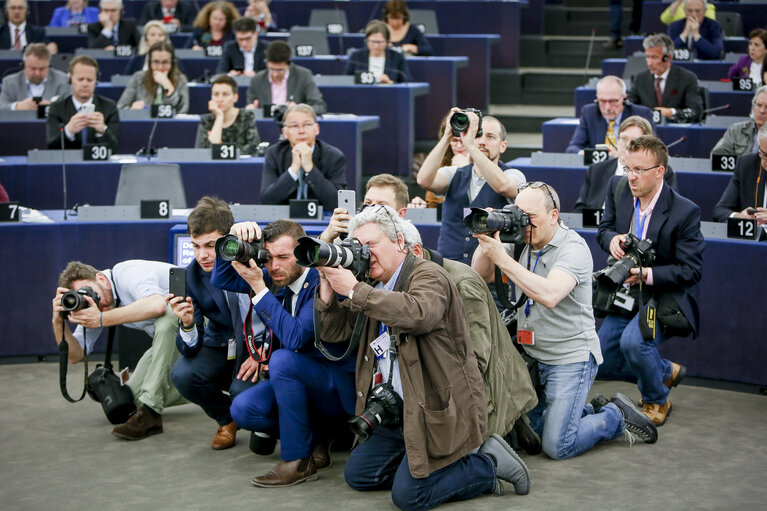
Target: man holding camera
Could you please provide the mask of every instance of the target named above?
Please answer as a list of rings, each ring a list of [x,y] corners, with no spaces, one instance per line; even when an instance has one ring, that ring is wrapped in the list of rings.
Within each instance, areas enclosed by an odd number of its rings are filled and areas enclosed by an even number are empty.
[[[290,199],[317,199],[326,211],[331,211],[337,206],[337,191],[346,187],[346,170],[345,157],[339,149],[327,143],[317,139],[320,129],[314,109],[306,104],[298,104],[289,107],[285,112],[282,122],[282,132],[284,139],[271,146],[266,152],[262,177],[261,200],[262,204],[289,204]]]
[[[164,407],[184,403],[183,398],[170,381],[170,370],[178,354],[174,344],[178,330],[177,318],[164,301],[168,292],[170,264],[155,261],[129,260],[118,263],[110,270],[99,271],[89,265],[76,261],[71,261],[60,275],[55,297],[52,302],[53,314],[52,320],[54,336],[57,344],[66,341],[69,349],[69,362],[74,364],[82,360],[85,354],[91,352],[103,328],[121,325],[142,330],[153,337],[152,347],[144,353],[127,383],[138,405],[138,409],[125,424],[115,427],[112,434],[125,440],[137,440],[163,431],[161,413]],[[61,297],[71,289],[88,291],[84,296],[87,307],[69,312],[62,306]],[[77,325],[73,334],[65,325],[63,314],[70,322]]]
[[[642,136],[630,142],[624,159],[626,177],[613,177],[609,184],[604,216],[598,230],[598,242],[614,259],[619,260],[628,254],[625,243],[630,233],[640,240],[651,240],[656,259],[651,267],[643,266],[640,258],[630,252],[634,260],[625,281],[634,308],[613,308],[617,311],[606,316],[598,333],[605,359],[600,371],[601,378],[637,381],[642,397],[642,411],[657,425],[663,425],[672,408],[667,394],[685,377],[685,367],[660,357],[657,346],[673,335],[697,335],[699,326],[698,285],[702,275],[702,255],[705,245],[700,229],[700,208],[663,183],[668,161],[668,150],[661,140],[653,136]]]
[[[603,401],[586,405],[587,396],[602,358],[591,306],[591,295],[593,262],[588,246],[581,236],[560,223],[558,197],[553,188],[540,181],[523,186],[516,200],[516,206],[525,213],[513,228],[524,235],[525,246],[519,261],[527,261],[527,267],[513,259],[513,245],[505,247],[500,241],[502,233],[496,231],[493,237],[483,234],[475,234],[480,243],[472,265],[487,282],[494,281],[494,266],[498,267],[527,297],[518,311],[517,343],[536,361],[535,376],[539,382],[539,404],[529,415],[533,429],[542,436],[542,449],[551,459],[567,459],[580,455],[602,441],[618,438],[630,431],[649,444],[657,440],[657,429],[625,395],[616,393],[609,403]]]
[[[354,393],[354,362],[351,356],[336,362],[328,360],[314,347],[315,332],[313,320],[314,296],[319,277],[316,269],[298,266],[294,251],[298,241],[305,233],[301,225],[289,220],[278,220],[267,225],[262,233],[256,222],[245,222],[233,225],[231,232],[242,242],[257,248],[262,244],[269,256],[226,263],[218,254],[212,278],[214,285],[231,291],[250,293],[252,306],[245,320],[246,341],[249,345],[259,322],[265,327],[263,336],[251,342],[262,347],[258,354],[251,352],[236,376],[242,379],[253,378],[258,384],[236,396],[231,407],[231,414],[238,426],[258,433],[262,446],[279,437],[281,442],[280,461],[274,469],[253,479],[252,484],[261,487],[282,487],[317,479],[317,471],[331,466],[329,450],[330,430],[338,420],[344,420],[353,413]],[[334,353],[343,354],[343,346],[334,346]],[[271,345],[271,355],[263,348]],[[269,449],[264,449],[263,454],[270,454]]]
[[[445,129],[443,136],[429,154],[418,172],[417,181],[420,186],[438,195],[444,195],[445,200],[442,206],[442,223],[439,235],[438,250],[447,258],[470,264],[477,242],[469,233],[463,223],[464,209],[471,207],[491,207],[499,209],[513,200],[517,193],[517,186],[525,181],[524,175],[518,170],[509,168],[499,160],[506,147],[506,129],[498,119],[487,115],[480,120],[475,111],[452,108],[449,127]],[[441,162],[453,136],[459,136],[473,162],[463,167],[441,167]]]
[[[37,110],[38,105],[47,105],[61,97],[68,95],[71,91],[67,75],[59,70],[50,68],[50,52],[44,43],[33,43],[26,46],[24,50],[24,70],[11,74],[3,78],[0,90],[0,110]]]
[[[234,222],[232,213],[225,201],[211,197],[203,197],[190,214],[187,223],[195,258],[186,268],[186,296],[176,296],[169,294],[166,298],[178,319],[179,331],[176,344],[182,356],[175,362],[171,374],[174,385],[185,398],[201,407],[219,426],[211,444],[214,450],[226,449],[235,445],[237,425],[230,414],[230,406],[233,397],[251,386],[253,382],[235,378],[236,372],[245,357],[242,310],[249,309],[247,295],[220,290],[211,284],[211,275],[216,257],[215,246],[218,239],[228,233]]]
[[[529,473],[525,465],[497,434],[481,443],[488,423],[484,388],[472,348],[466,315],[456,285],[445,270],[435,263],[417,258],[406,247],[401,222],[395,210],[387,206],[368,207],[353,218],[349,225],[349,235],[370,248],[369,276],[374,282],[359,282],[350,269],[323,267],[318,301],[314,304],[320,314],[322,338],[329,342],[345,342],[354,334],[359,342],[356,373],[357,404],[354,430],[364,442],[357,445],[346,462],[345,477],[347,484],[360,491],[391,489],[393,502],[401,509],[429,509],[444,501],[469,499],[484,493],[502,493],[499,478],[512,483],[517,494],[528,494],[530,485]]]

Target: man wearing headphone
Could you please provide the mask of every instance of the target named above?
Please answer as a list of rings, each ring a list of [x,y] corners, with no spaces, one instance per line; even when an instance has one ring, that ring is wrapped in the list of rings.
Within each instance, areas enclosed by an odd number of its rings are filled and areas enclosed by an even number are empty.
[[[566,150],[567,153],[581,153],[586,148],[592,148],[599,144],[606,144],[612,158],[617,157],[617,142],[619,126],[624,119],[635,115],[645,118],[652,124],[652,112],[647,106],[634,105],[627,101],[626,84],[622,79],[616,76],[609,75],[602,78],[597,84],[595,104],[587,105],[583,107],[579,124],[570,141]]]
[[[115,103],[109,99],[94,94],[98,75],[98,62],[88,55],[78,55],[70,61],[69,71],[72,94],[51,104],[47,120],[47,147],[53,149],[62,148],[62,136],[64,149],[77,149],[83,147],[83,143],[94,144],[106,144],[113,152],[117,151],[120,139],[119,114]]]
[[[672,65],[674,42],[665,34],[654,34],[645,38],[643,42],[648,70],[637,75],[627,97],[633,103],[659,110],[668,121],[684,123],[697,122],[701,119],[703,108],[703,100],[698,88],[698,81],[695,74],[685,69]]]
[[[112,50],[117,46],[125,46],[138,47],[140,40],[140,36],[134,19],[122,19],[123,9],[123,0],[101,0],[99,5],[100,9],[98,22],[88,24],[88,47],[92,48]]]

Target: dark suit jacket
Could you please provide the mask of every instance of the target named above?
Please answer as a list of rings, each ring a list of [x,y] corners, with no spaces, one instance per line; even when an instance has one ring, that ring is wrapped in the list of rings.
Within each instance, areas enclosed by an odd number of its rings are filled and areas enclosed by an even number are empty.
[[[386,49],[384,73],[395,83],[402,83],[411,81],[411,76],[404,56],[400,53],[394,50]],[[349,75],[353,75],[357,72],[364,71],[368,71],[369,65],[369,51],[366,47],[352,51],[348,58],[345,69],[344,74]]]
[[[135,20],[128,18],[122,18],[119,23],[118,28],[118,45],[126,45],[134,47],[138,47],[140,40],[140,35],[137,29]],[[103,26],[100,22],[89,24],[87,28],[88,36],[88,47],[97,49],[106,47],[113,44],[112,40],[105,37],[101,33]]]
[[[193,30],[193,24],[196,14],[194,7],[191,4],[180,0],[177,4],[174,15],[181,23],[180,31],[189,32]],[[140,23],[143,27],[149,20],[158,20],[162,21],[163,17],[162,8],[159,1],[150,1],[145,5],[141,16]]]
[[[584,209],[602,209],[606,200],[606,196],[610,179],[615,175],[618,159],[611,159],[590,165],[586,171],[585,180],[580,190],[579,196],[574,207],[574,211],[581,211]],[[677,177],[670,165],[666,170],[664,180],[669,186],[675,190],[677,189]]]
[[[28,21],[25,28],[27,44],[32,43],[41,43],[39,42],[47,43],[48,41],[44,27],[39,27],[31,25]],[[11,29],[7,23],[0,28],[0,49],[11,49]]]
[[[652,240],[656,255],[656,262],[652,265],[653,277],[653,284],[650,288],[655,296],[662,294],[669,294],[673,297],[692,327],[693,335],[696,337],[699,329],[698,284],[702,276],[703,252],[706,245],[699,227],[701,214],[699,207],[664,184],[660,196],[650,219],[646,237]],[[598,230],[597,239],[601,247],[609,254],[609,243],[615,235],[628,233],[634,211],[633,198],[629,186],[622,186],[617,205],[614,198],[617,185],[622,177],[616,176],[610,180],[606,197],[604,216]]]
[[[417,56],[433,56],[433,49],[424,35],[415,25],[411,24],[410,27],[404,37],[399,41],[391,41],[391,45],[399,47],[405,44],[415,44],[418,48]]]
[[[103,143],[108,145],[114,153],[118,149],[120,138],[120,126],[118,110],[115,103],[109,99],[96,95],[93,100],[96,111],[103,113],[107,129],[103,136],[97,138],[94,129],[87,128],[87,143]],[[72,116],[76,113],[71,94],[61,99],[51,104],[46,122],[47,140],[47,147],[51,149],[61,149],[61,135],[60,128],[64,127]],[[64,136],[65,149],[80,149],[83,145],[81,133],[77,132],[73,141]]]
[[[739,158],[731,178],[724,192],[713,211],[714,221],[719,222],[725,222],[732,212],[739,212],[749,207],[760,207],[764,204],[765,183],[767,179],[767,171],[763,169],[758,153],[745,155]],[[757,187],[757,180],[761,173],[761,178]]]
[[[225,74],[232,70],[244,70],[244,56],[236,41],[230,41],[224,47],[223,54],[219,61],[216,74]],[[265,54],[266,44],[258,38],[255,50],[254,65],[254,70],[259,71],[266,68]]]
[[[287,95],[288,101],[293,101],[297,103],[306,103],[313,107],[317,115],[325,114],[327,108],[321,92],[316,86],[312,72],[309,69],[290,63],[287,87]],[[271,86],[268,75],[268,70],[261,70],[252,78],[247,91],[247,103],[250,104],[257,99],[260,107],[266,104],[272,104]]]
[[[681,118],[682,112],[676,112],[681,117],[672,119],[678,122],[696,122],[700,120],[703,109],[702,98],[698,90],[698,81],[696,75],[689,71],[678,66],[671,65],[662,97],[662,104],[658,106],[655,95],[654,75],[648,70],[644,71],[636,76],[631,89],[628,93],[629,100],[633,103],[646,106],[653,109],[659,106],[680,109],[691,109],[689,119]]]
[[[701,37],[696,41],[693,40],[692,50],[695,58],[703,60],[718,60],[722,57],[723,47],[722,32],[721,25],[716,21],[704,16],[704,20],[700,27],[700,31]],[[667,32],[669,36],[674,42],[676,48],[688,48],[688,41],[680,39],[680,35],[683,31],[687,20],[683,18],[672,23],[668,27]]]
[[[593,148],[597,144],[604,143],[608,122],[602,115],[597,104],[588,104],[583,107],[579,124],[572,137],[566,150],[567,153],[576,153],[581,150],[587,148]],[[646,119],[654,126],[652,122],[652,111],[644,106],[629,103],[625,105],[621,118],[621,121],[633,115],[637,115]]]
[[[191,347],[183,341],[179,332],[176,341],[176,345],[183,356],[190,358],[196,356],[202,345],[219,348],[227,348],[228,340],[234,338],[233,313],[240,314],[240,310],[232,311],[224,291],[214,286],[211,281],[211,274],[204,271],[194,259],[186,268],[186,279],[187,295],[191,297],[194,310],[194,320],[198,334],[198,341],[195,346]],[[206,325],[204,319],[208,320]]]
[[[332,212],[337,205],[337,191],[346,187],[346,174],[345,157],[340,150],[329,144],[317,139],[312,157],[314,169],[306,175],[306,181],[308,185],[308,199],[318,199],[326,211]],[[298,181],[293,179],[288,170],[292,162],[292,149],[290,143],[286,140],[282,140],[268,148],[266,153],[262,176],[261,199],[261,204],[288,204],[290,199],[296,198],[298,187]]]

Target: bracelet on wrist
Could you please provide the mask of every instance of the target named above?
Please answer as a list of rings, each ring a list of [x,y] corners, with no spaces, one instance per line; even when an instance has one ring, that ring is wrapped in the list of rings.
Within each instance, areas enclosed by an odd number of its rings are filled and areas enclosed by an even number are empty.
[[[194,323],[190,326],[188,327],[184,325],[180,319],[178,319],[178,325],[181,330],[185,332],[190,332],[194,329],[196,325]]]

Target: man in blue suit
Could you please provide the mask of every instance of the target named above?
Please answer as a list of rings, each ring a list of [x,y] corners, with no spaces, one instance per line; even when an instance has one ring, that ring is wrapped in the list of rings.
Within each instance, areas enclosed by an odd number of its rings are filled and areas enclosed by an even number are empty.
[[[244,348],[240,296],[245,299],[243,310],[247,310],[247,295],[222,291],[210,282],[215,260],[215,244],[217,239],[229,232],[234,222],[232,213],[225,202],[217,198],[203,197],[188,217],[188,227],[195,258],[186,268],[186,298],[169,294],[166,298],[178,318],[179,328],[176,344],[182,356],[177,360],[171,372],[172,381],[181,394],[187,399],[203,408],[206,414],[218,423],[219,427],[212,441],[212,448],[218,450],[232,447],[235,443],[237,426],[230,414],[231,399],[240,392],[252,386],[253,382],[234,378],[235,372],[244,358]]]
[[[258,433],[261,438],[280,436],[281,443],[281,460],[274,469],[251,480],[254,485],[262,487],[282,487],[317,478],[317,471],[330,466],[328,431],[340,421],[346,419],[354,413],[356,397],[354,380],[355,362],[353,355],[337,361],[329,361],[315,347],[313,313],[315,290],[319,284],[319,275],[316,269],[299,266],[294,255],[297,240],[306,234],[301,226],[291,220],[278,220],[266,226],[262,233],[256,222],[246,222],[235,225],[230,232],[247,241],[262,239],[269,256],[264,268],[259,268],[252,258],[247,265],[233,260],[230,265],[218,257],[213,274],[213,283],[223,289],[250,293],[252,305],[251,319],[264,324],[270,335],[271,357],[266,353],[252,354],[240,371],[244,378],[252,368],[267,376],[254,387],[237,396],[231,405],[231,414],[239,426]],[[342,355],[347,347],[333,345],[328,348],[334,356]],[[252,322],[246,318],[246,325]]]
[[[648,267],[633,267],[625,282],[629,287],[629,295],[635,299],[632,310],[617,309],[606,316],[598,333],[604,359],[598,375],[603,378],[637,381],[642,398],[642,411],[658,426],[664,424],[671,409],[668,392],[684,378],[686,370],[683,366],[662,358],[656,346],[675,335],[697,335],[699,329],[698,284],[702,276],[702,256],[705,244],[700,228],[700,208],[663,183],[668,161],[668,150],[661,140],[653,136],[641,136],[630,142],[624,157],[626,177],[613,176],[609,184],[604,215],[598,230],[598,243],[615,259],[621,259],[627,250],[624,244],[628,232],[643,240],[650,239],[655,252],[655,261]],[[638,311],[640,302],[650,305],[657,301],[655,329],[650,326],[648,310]]]
[[[668,35],[673,41],[676,48],[688,48],[691,52],[691,57],[703,60],[719,60],[723,53],[722,27],[718,22],[705,16],[707,5],[706,0],[684,0],[685,19],[681,19],[670,24],[668,28]]]
[[[646,119],[652,124],[652,112],[648,107],[634,104],[627,101],[626,84],[622,79],[616,76],[608,75],[599,80],[596,89],[596,99],[594,104],[585,105],[582,109],[580,122],[573,135],[566,150],[567,153],[577,153],[587,148],[593,148],[598,144],[606,144],[612,157],[617,157],[617,143],[619,126],[623,120],[633,115],[637,115]]]

